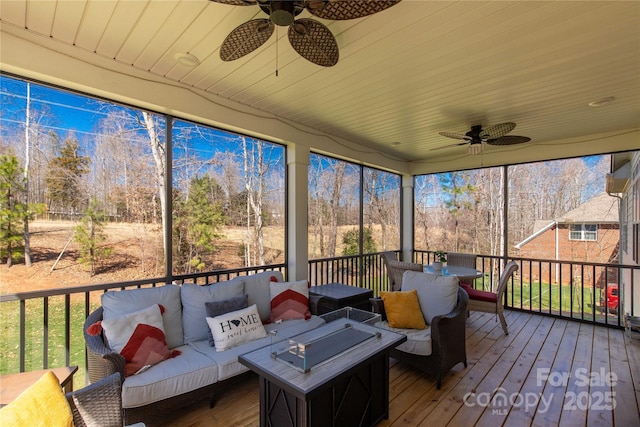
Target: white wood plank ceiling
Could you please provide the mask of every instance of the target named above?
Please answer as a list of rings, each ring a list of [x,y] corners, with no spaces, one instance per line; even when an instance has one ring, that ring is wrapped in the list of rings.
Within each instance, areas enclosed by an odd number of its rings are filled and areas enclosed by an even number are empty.
[[[219,57],[220,46],[229,32],[248,20],[267,17],[257,5],[240,7],[203,0],[60,0],[56,1],[4,0],[0,1],[0,25],[51,38],[102,57],[229,99],[308,127],[373,148],[408,161],[418,161],[467,151],[458,141],[438,135],[439,131],[465,132],[473,125],[490,125],[510,121],[518,123],[512,134],[528,136],[534,145],[610,132],[626,132],[640,127],[640,1],[404,1],[380,13],[346,22],[321,20],[335,35],[341,55],[335,67],[320,67],[300,57],[289,44],[285,28],[279,27],[267,43],[243,58],[225,63]],[[195,68],[180,64],[174,55],[187,52],[200,60]],[[616,100],[602,107],[589,107],[589,102],[612,96]],[[306,10],[299,17],[312,17]]]

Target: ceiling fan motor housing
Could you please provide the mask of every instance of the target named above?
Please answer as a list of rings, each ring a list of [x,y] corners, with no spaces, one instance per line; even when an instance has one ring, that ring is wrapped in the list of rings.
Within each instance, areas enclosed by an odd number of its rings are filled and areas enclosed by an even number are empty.
[[[299,15],[304,9],[304,1],[260,1],[260,8],[269,15],[271,21],[275,24],[281,26],[289,26],[294,22],[295,16]]]

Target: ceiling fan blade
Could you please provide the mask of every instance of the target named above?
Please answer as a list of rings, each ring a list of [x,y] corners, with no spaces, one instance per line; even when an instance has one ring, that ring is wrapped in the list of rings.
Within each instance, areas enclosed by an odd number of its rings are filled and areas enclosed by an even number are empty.
[[[257,0],[210,0],[210,1],[219,3],[224,4],[238,6],[249,6],[258,4]]]
[[[244,23],[234,29],[226,38],[222,44],[220,51],[220,58],[224,61],[232,61],[240,58],[250,53],[255,50],[267,41],[274,32],[275,25],[268,19],[256,19]]]
[[[486,140],[486,143],[490,145],[502,146],[507,145],[512,145],[524,143],[528,142],[532,139],[524,136],[507,135],[499,138]]]
[[[496,124],[498,125],[489,126],[481,130],[479,135],[481,139],[485,140],[486,139],[496,139],[501,137],[505,135],[511,131],[516,127],[516,124],[512,122],[505,122],[507,123]]]
[[[358,18],[377,13],[386,9],[400,2],[400,0],[306,0],[305,5],[308,11],[315,16],[320,18],[332,20],[345,20]]]
[[[465,140],[466,140],[468,141],[472,139],[468,136],[464,134],[457,133],[451,132],[439,132],[440,135],[451,138]]]
[[[289,28],[288,33],[289,40],[293,48],[304,58],[318,65],[328,67],[335,65],[338,61],[339,57],[339,51],[337,43],[333,35],[327,27],[319,22],[311,19],[300,19],[295,21]]]

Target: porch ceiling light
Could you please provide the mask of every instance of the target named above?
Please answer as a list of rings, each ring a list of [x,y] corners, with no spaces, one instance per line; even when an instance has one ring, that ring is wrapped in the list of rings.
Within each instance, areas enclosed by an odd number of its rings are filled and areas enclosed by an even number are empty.
[[[174,59],[180,64],[189,67],[194,67],[200,64],[200,63],[199,59],[195,56],[191,54],[182,52],[177,52],[179,53],[174,54]]]

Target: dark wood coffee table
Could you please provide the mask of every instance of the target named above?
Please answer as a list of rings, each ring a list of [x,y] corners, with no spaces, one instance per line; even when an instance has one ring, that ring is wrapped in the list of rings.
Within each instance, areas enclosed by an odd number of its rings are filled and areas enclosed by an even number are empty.
[[[309,288],[309,294],[323,297],[320,302],[318,308],[318,314],[323,314],[349,306],[355,308],[367,311],[372,311],[369,300],[373,295],[373,291],[368,289],[336,283],[324,284],[326,285],[313,286]]]
[[[405,341],[407,336],[368,325],[353,322],[353,327],[377,335],[352,347],[324,363],[312,367],[305,373],[272,356],[272,347],[268,346],[239,356],[239,361],[259,375],[260,393],[260,426],[296,427],[365,426],[373,426],[389,416],[389,353],[391,349]],[[340,319],[322,326],[313,331],[334,332],[336,322],[352,322],[347,319]]]

